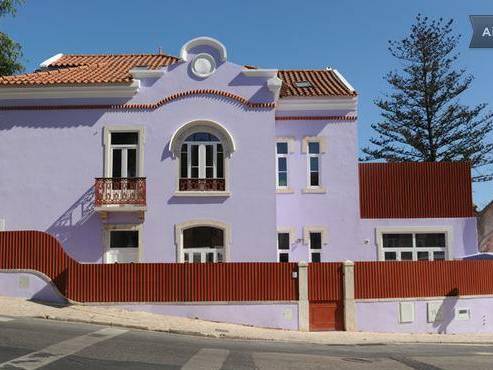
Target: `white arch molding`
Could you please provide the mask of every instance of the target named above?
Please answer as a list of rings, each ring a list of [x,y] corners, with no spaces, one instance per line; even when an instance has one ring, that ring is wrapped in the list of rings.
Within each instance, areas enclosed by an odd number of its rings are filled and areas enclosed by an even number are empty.
[[[214,121],[210,120],[195,120],[184,124],[174,131],[169,143],[169,150],[175,158],[179,157],[181,146],[187,137],[194,133],[201,132],[206,132],[215,135],[220,140],[223,145],[225,153],[225,156],[229,157],[236,149],[236,145],[232,135],[225,127]]]
[[[191,40],[184,44],[181,49],[180,54],[180,58],[185,61],[189,61],[189,51],[194,48],[198,46],[204,45],[209,46],[213,48],[218,51],[221,63],[227,61],[227,51],[225,46],[219,41],[215,39],[210,37],[202,36],[203,37],[198,37]]]
[[[183,232],[184,230],[196,227],[212,227],[220,229],[223,231],[224,239],[224,262],[229,262],[230,260],[231,231],[231,227],[229,224],[219,221],[211,219],[197,219],[195,220],[191,220],[177,224],[175,224],[175,231],[176,259],[177,263],[183,263]]]

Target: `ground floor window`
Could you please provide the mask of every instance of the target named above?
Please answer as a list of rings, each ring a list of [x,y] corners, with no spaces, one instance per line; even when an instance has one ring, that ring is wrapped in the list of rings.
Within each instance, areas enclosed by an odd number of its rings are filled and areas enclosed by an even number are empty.
[[[383,260],[388,261],[428,261],[445,260],[447,257],[447,233],[443,232],[394,232],[388,233],[386,232],[381,234],[382,254]]]
[[[279,232],[278,235],[278,262],[289,262],[289,256],[290,238],[290,234],[285,232]]]
[[[218,263],[224,261],[224,231],[218,228],[206,226],[199,226],[197,227],[193,227],[183,230],[183,256],[182,260],[186,263]]]
[[[134,263],[139,261],[140,232],[138,228],[134,227],[126,229],[120,226],[115,226],[113,227],[109,226],[106,231],[106,251],[104,257],[104,263]]]
[[[310,232],[310,262],[321,262],[321,258],[322,238],[322,233],[320,232]]]

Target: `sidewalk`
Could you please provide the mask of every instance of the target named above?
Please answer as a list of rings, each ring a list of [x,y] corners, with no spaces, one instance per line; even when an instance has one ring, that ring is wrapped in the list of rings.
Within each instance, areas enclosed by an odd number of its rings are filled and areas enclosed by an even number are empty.
[[[339,345],[387,343],[465,343],[470,344],[475,343],[482,344],[489,343],[493,344],[493,334],[452,334],[448,335],[432,334],[407,334],[401,333],[391,334],[360,332],[351,333],[347,332],[301,332],[284,330],[257,328],[241,325],[212,322],[186,318],[160,315],[143,312],[132,312],[117,308],[108,308],[78,305],[58,307],[27,301],[21,298],[0,297],[0,316],[25,317],[33,317],[57,320],[120,326],[138,329],[221,338],[227,338],[320,344],[335,344]]]

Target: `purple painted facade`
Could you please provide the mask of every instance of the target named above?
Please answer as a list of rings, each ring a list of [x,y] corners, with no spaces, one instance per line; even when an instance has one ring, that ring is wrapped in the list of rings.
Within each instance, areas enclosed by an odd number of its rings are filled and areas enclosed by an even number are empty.
[[[400,316],[399,300],[366,302],[360,301],[356,303],[357,319],[357,327],[359,331],[378,332],[431,333],[447,334],[470,333],[491,333],[493,329],[493,320],[491,309],[493,302],[493,297],[452,297],[440,298],[430,299],[403,300],[402,302],[411,302],[414,306],[414,320],[410,322],[400,323]],[[428,302],[437,303],[442,318],[432,321],[428,319]],[[458,311],[469,310],[469,314],[461,317]]]
[[[182,304],[133,304],[117,305],[117,306],[130,311],[135,311],[148,312],[157,314],[193,318],[210,321],[249,325],[257,327],[271,328],[293,330],[298,330],[298,303],[275,303],[249,302],[236,304],[232,303]],[[109,307],[115,307],[114,304]]]
[[[164,73],[158,77],[141,77],[139,91],[131,98],[96,98],[0,100],[1,106],[127,103],[150,104],[177,93],[199,89],[212,89],[237,95],[255,103],[277,103],[276,108],[251,108],[231,98],[210,94],[191,95],[174,100],[156,109],[146,110],[77,109],[19,110],[0,111],[0,219],[5,219],[6,230],[34,229],[44,230],[57,237],[71,256],[80,262],[101,263],[107,246],[104,237],[105,225],[137,225],[141,227],[140,262],[178,262],[178,238],[175,225],[201,220],[217,222],[229,226],[230,238],[226,261],[276,261],[278,257],[276,234],[278,230],[292,229],[289,260],[294,261],[310,260],[309,248],[303,234],[305,227],[325,230],[321,254],[321,261],[374,260],[378,258],[375,231],[380,226],[441,226],[453,229],[453,259],[478,251],[475,218],[361,220],[359,213],[357,124],[355,120],[276,120],[275,116],[324,116],[343,117],[357,114],[355,98],[327,97],[322,108],[314,108],[307,99],[298,98],[296,108],[283,103],[294,99],[278,98],[275,90],[269,87],[271,77],[260,73],[255,76],[244,74],[244,67],[222,59],[220,47],[199,43],[188,50],[188,59],[163,68]],[[230,196],[176,196],[179,160],[169,149],[170,141],[177,129],[188,123],[202,120],[216,122],[231,134],[236,146],[229,160],[227,178]],[[106,218],[101,216],[94,208],[94,178],[105,176],[104,128],[119,126],[144,127],[143,172],[147,185],[147,208],[143,221],[137,212],[107,212]],[[302,152],[303,137],[322,137],[325,151],[320,155],[320,175],[323,192],[306,193],[308,156]],[[288,183],[291,193],[276,193],[275,141],[285,137],[289,138],[293,150],[288,155]],[[216,62],[216,71],[206,78],[198,78],[192,71],[192,58],[201,53],[211,54]]]
[[[0,274],[0,296],[6,296],[23,298],[37,300],[37,301],[58,303],[61,304],[66,303],[66,299],[61,294],[48,278],[39,273],[21,272],[17,272],[13,271],[9,272],[2,271]]]

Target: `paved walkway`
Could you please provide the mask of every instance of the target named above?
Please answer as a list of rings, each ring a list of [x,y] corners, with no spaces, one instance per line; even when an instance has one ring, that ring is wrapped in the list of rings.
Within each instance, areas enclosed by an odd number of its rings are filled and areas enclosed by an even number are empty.
[[[21,298],[0,297],[0,316],[25,317],[32,317],[66,321],[83,322],[165,332],[214,337],[218,338],[222,337],[244,339],[268,340],[282,342],[292,342],[322,344],[363,344],[386,343],[493,343],[493,334],[405,334],[401,333],[393,334],[358,332],[303,332],[249,327],[249,326],[212,322],[188,318],[160,315],[143,312],[134,312],[116,308],[108,308],[93,306],[74,305],[59,307],[28,301]]]

